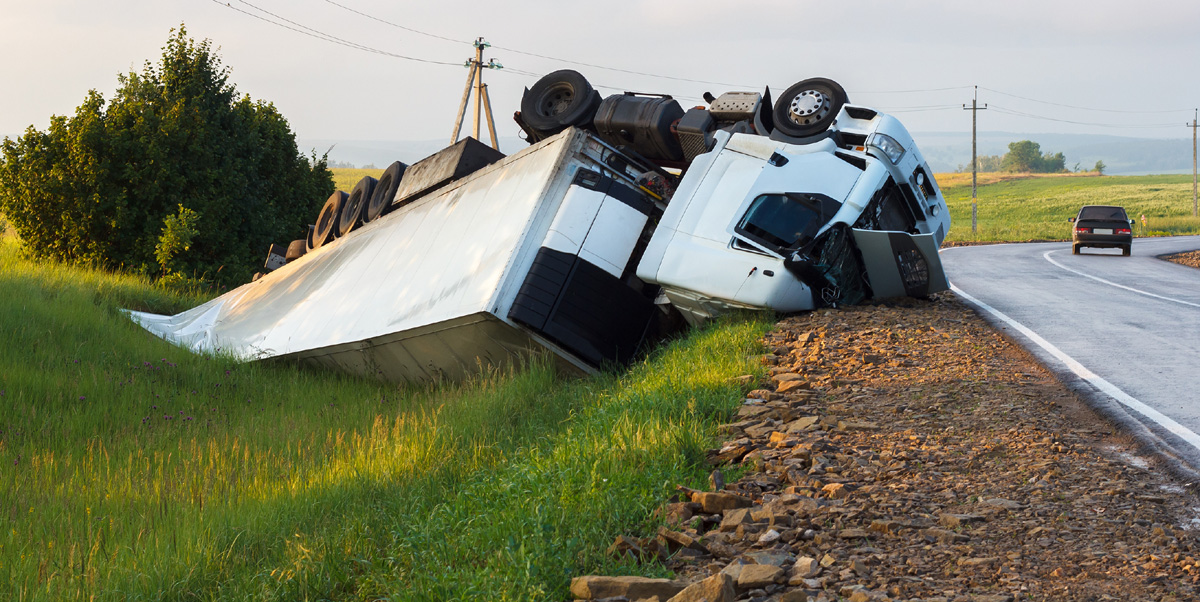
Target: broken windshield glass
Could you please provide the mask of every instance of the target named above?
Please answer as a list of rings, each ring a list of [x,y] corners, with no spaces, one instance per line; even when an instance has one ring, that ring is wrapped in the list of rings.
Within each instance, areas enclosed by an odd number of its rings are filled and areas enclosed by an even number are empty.
[[[795,249],[812,239],[818,231],[840,208],[841,203],[827,196],[813,193],[762,194],[754,200],[734,230],[749,239],[778,252],[784,249]]]

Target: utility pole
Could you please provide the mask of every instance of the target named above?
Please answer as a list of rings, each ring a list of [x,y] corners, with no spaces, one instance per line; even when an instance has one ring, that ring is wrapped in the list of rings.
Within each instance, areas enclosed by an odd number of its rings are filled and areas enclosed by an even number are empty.
[[[972,149],[971,162],[972,184],[971,195],[972,199],[971,214],[971,228],[973,236],[977,231],[977,118],[977,110],[987,110],[986,102],[981,109],[977,104],[978,86],[974,86],[974,94],[972,102],[969,108],[964,104],[963,109],[972,111]]]
[[[487,85],[483,83],[483,69],[502,69],[502,65],[491,58],[487,63],[483,63],[483,49],[491,46],[481,36],[473,44],[476,50],[475,57],[467,60],[463,66],[470,68],[464,92],[457,115],[450,144],[457,142],[459,138],[469,102],[473,91],[475,98],[475,110],[473,126],[473,136],[476,140],[480,139],[480,125],[481,110],[486,109],[486,117],[493,148],[499,150],[498,142]]]
[[[1192,123],[1187,125],[1193,129],[1193,217],[1198,217],[1197,189],[1197,122],[1200,115],[1200,109],[1194,109],[1194,118]]]

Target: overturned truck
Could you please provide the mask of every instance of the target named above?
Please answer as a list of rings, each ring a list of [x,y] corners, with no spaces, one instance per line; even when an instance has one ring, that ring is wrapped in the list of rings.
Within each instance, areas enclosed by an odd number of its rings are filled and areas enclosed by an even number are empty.
[[[950,226],[949,212],[928,166],[900,121],[873,109],[850,104],[841,86],[820,77],[797,82],[772,103],[770,90],[706,95],[707,106],[684,110],[671,96],[625,93],[602,98],[577,71],[557,71],[527,89],[515,118],[532,145],[508,157],[470,138],[410,166],[394,162],[378,181],[367,177],[350,193],[336,192],[323,207],[307,238],[270,254],[265,276],[174,317],[132,312],[131,317],[148,330],[195,351],[230,353],[240,358],[296,360],[394,381],[453,379],[536,352],[549,351],[561,364],[583,371],[632,359],[646,342],[684,322],[695,324],[732,309],[768,309],[791,312],[896,296],[924,296],[948,288],[937,251]]]

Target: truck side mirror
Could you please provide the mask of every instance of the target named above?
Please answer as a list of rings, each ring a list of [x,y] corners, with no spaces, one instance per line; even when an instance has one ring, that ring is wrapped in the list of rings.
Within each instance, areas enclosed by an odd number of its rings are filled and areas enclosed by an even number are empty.
[[[1067,221],[1070,223],[1074,223],[1076,218],[1074,217],[1069,217]]]

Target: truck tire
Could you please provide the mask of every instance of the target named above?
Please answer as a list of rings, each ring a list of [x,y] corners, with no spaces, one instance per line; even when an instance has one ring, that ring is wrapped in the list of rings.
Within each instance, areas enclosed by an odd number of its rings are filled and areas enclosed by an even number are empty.
[[[363,211],[369,203],[377,183],[376,179],[370,176],[364,176],[355,186],[352,190],[342,208],[337,228],[339,236],[345,236],[362,222]]]
[[[337,235],[337,223],[340,218],[341,210],[348,196],[344,191],[335,191],[328,199],[318,215],[317,221],[313,233],[312,248],[316,249],[333,240]]]
[[[775,130],[792,137],[806,137],[824,132],[832,125],[843,105],[848,102],[847,94],[837,82],[826,78],[810,78],[797,83],[787,89],[776,101],[772,115]]]
[[[391,211],[391,205],[407,167],[407,165],[399,161],[395,161],[387,167],[377,182],[362,215],[362,222],[367,223]]]
[[[550,73],[538,80],[533,87],[524,92],[521,102],[521,118],[530,127],[545,135],[551,135],[570,126],[586,127],[590,124],[601,102],[601,97],[583,75],[573,70],[561,70]]]
[[[285,257],[286,261],[290,262],[302,256],[306,253],[307,242],[304,238],[290,242]]]

